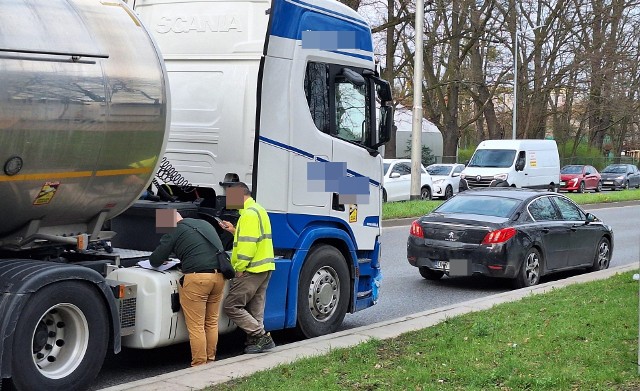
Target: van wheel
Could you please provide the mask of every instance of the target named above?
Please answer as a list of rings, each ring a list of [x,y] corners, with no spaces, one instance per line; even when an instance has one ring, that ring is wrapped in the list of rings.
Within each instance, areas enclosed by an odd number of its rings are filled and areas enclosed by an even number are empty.
[[[18,390],[66,390],[87,388],[97,375],[102,365],[107,349],[109,335],[108,326],[108,316],[101,298],[97,292],[86,284],[68,281],[63,281],[46,286],[38,291],[30,298],[21,314],[15,329],[12,363],[15,370],[12,375],[12,382]]]

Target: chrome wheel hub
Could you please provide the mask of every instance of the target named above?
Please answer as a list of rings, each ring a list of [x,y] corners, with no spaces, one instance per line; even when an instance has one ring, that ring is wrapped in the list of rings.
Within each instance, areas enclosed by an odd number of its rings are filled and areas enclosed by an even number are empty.
[[[309,288],[308,295],[308,302],[311,313],[316,320],[320,321],[324,321],[331,317],[335,311],[340,297],[340,282],[336,271],[328,265],[319,269],[312,278]]]

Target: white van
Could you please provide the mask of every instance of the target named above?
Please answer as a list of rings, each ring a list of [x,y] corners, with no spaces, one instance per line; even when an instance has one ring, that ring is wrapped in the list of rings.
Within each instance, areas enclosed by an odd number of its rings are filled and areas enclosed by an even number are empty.
[[[560,163],[556,142],[552,140],[522,139],[524,140],[487,140],[480,143],[466,167],[461,174],[460,190],[483,187],[508,186],[522,188],[539,188],[553,191],[557,190],[560,180]]]

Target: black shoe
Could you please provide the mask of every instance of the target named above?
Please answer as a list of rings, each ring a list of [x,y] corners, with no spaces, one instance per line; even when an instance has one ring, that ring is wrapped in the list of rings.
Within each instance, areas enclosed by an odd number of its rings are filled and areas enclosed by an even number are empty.
[[[260,353],[264,351],[272,349],[276,346],[272,338],[268,332],[263,335],[258,337],[254,344],[248,345],[244,350],[244,352],[249,354]]]
[[[245,346],[255,345],[258,341],[260,338],[260,336],[257,336],[247,335],[245,342],[244,341]]]

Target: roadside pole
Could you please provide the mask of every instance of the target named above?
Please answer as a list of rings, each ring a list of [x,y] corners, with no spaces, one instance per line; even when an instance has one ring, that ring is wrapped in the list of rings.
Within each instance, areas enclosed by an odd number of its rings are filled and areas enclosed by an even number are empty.
[[[411,153],[411,179],[410,200],[420,199],[421,188],[421,166],[422,144],[422,128],[423,118],[422,95],[423,63],[423,46],[424,0],[416,0],[415,25],[415,42],[414,65],[413,100],[412,134]]]

